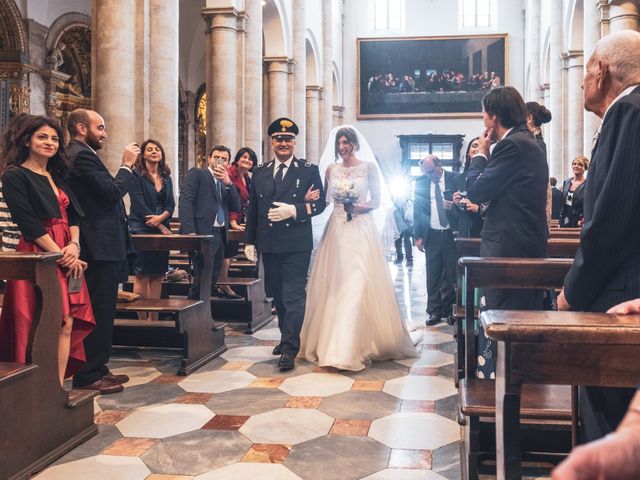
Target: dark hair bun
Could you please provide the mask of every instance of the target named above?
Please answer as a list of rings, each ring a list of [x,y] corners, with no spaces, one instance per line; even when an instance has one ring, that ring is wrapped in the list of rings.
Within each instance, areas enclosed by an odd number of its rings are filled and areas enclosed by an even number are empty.
[[[551,113],[545,106],[541,105],[539,110],[538,115],[537,115],[541,123],[547,123],[551,121],[552,117]]]

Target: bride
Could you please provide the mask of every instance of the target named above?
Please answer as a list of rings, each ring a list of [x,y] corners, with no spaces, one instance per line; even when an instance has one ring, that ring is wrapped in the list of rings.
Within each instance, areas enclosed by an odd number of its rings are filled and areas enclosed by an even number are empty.
[[[320,173],[324,175],[328,211],[330,201],[334,206],[319,245],[307,288],[306,312],[301,333],[301,354],[309,361],[346,370],[359,371],[374,360],[394,359],[418,356],[395,296],[391,276],[386,263],[373,212],[380,206],[382,195],[387,196],[378,165],[366,140],[352,126],[341,126],[332,131],[320,165]],[[385,213],[379,208],[380,225],[384,222]]]

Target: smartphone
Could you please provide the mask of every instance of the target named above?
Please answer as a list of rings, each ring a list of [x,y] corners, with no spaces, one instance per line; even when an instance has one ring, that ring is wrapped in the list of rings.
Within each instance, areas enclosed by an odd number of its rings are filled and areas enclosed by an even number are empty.
[[[68,280],[68,293],[76,293],[80,292],[82,285],[82,276],[75,278],[71,275],[69,275]]]
[[[445,190],[442,192],[444,200],[449,201],[453,201],[453,194],[451,190]]]

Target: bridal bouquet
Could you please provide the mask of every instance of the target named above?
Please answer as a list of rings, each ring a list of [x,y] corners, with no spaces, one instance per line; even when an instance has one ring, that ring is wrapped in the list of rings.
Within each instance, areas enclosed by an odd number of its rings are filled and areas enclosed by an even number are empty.
[[[347,212],[347,221],[352,221],[352,214],[348,210],[348,206],[352,205],[358,201],[359,197],[359,193],[358,193],[354,182],[346,179],[338,181],[334,188],[333,199],[335,203],[340,203],[344,205]]]

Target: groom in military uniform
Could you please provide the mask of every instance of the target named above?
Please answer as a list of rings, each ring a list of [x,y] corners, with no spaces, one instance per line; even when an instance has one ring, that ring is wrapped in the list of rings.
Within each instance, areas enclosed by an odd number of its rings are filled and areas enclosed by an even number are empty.
[[[265,288],[273,298],[281,334],[280,344],[274,348],[273,355],[280,355],[279,367],[281,371],[292,370],[295,365],[295,358],[300,348],[300,333],[305,313],[306,291],[306,281],[313,243],[311,217],[321,213],[325,207],[325,198],[321,179],[317,166],[295,158],[293,154],[298,127],[293,121],[287,118],[279,118],[269,126],[268,131],[276,159],[253,170],[252,189],[248,208],[245,235],[245,253],[250,260],[257,261],[257,251],[261,252],[265,273]]]

